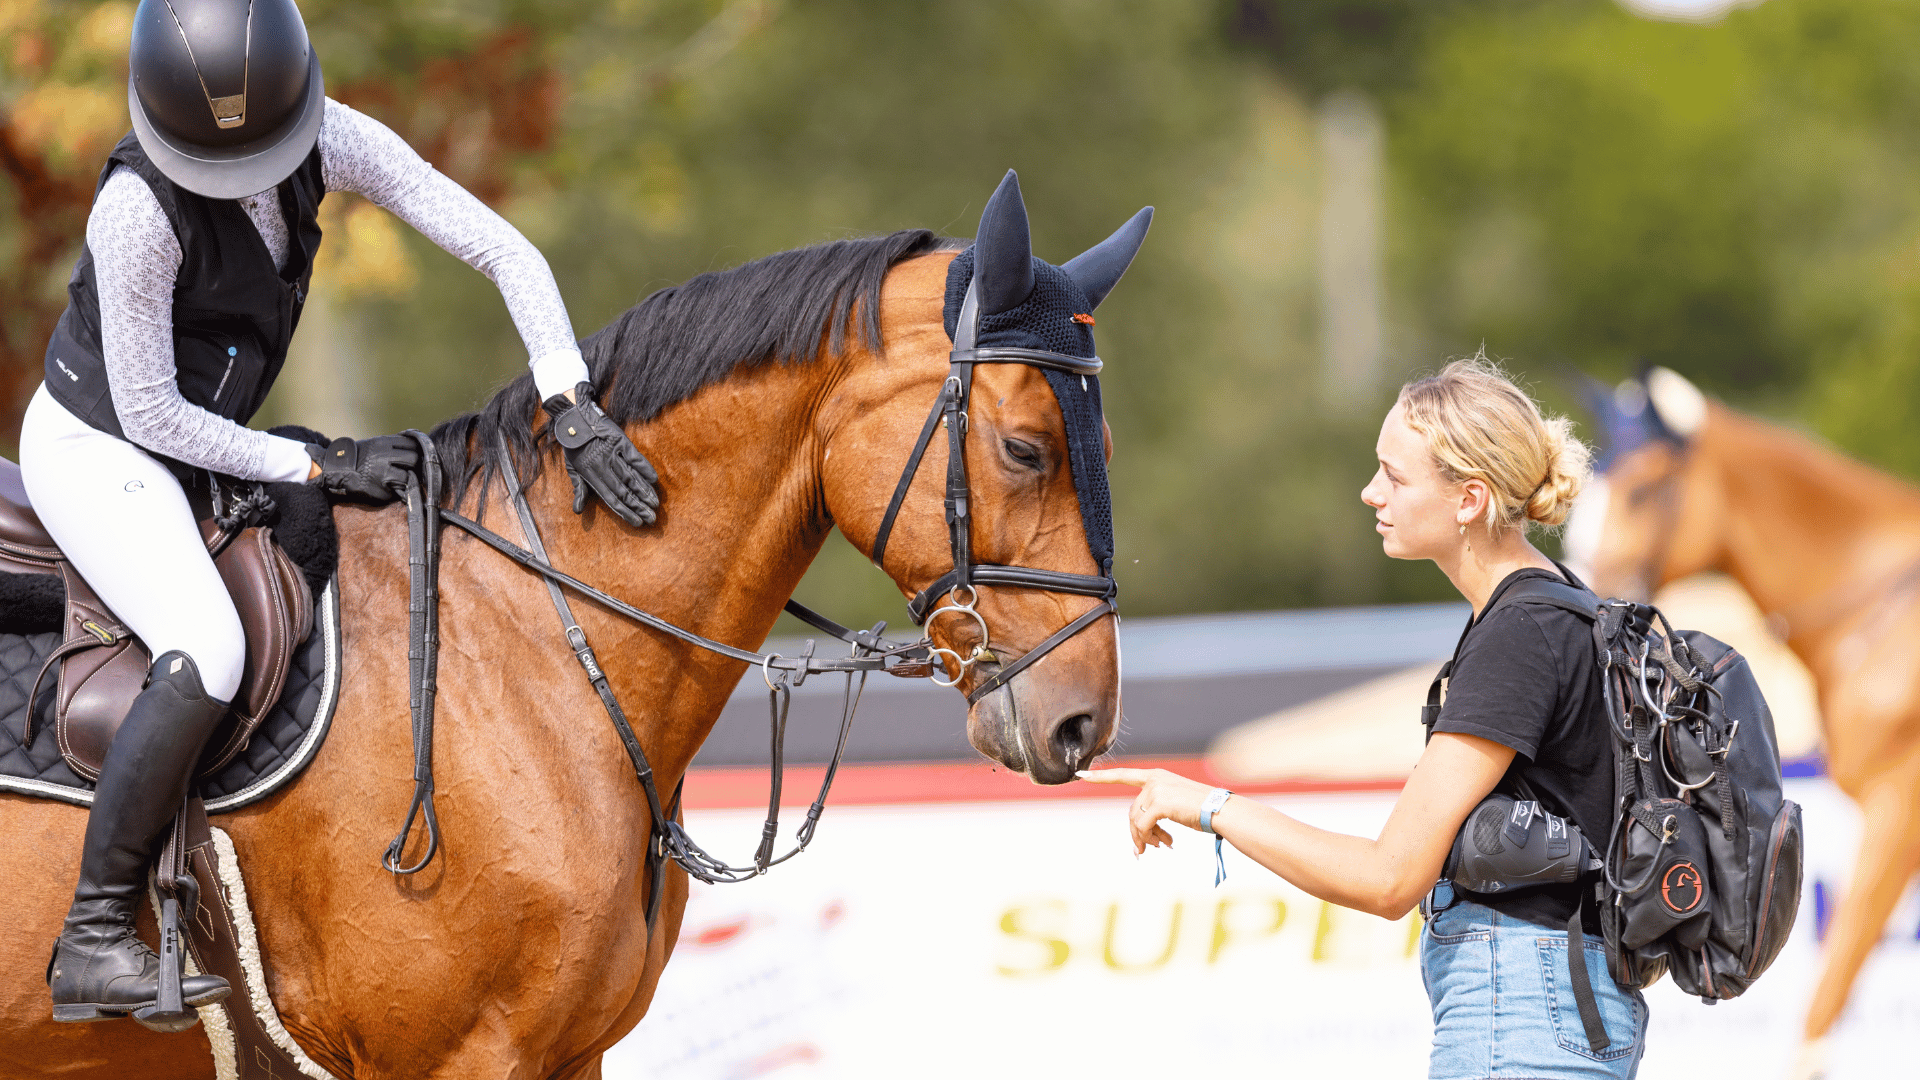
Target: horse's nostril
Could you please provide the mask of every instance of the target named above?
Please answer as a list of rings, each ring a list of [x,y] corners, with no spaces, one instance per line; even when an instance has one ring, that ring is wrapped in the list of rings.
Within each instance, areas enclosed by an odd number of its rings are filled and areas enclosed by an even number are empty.
[[[1060,722],[1054,730],[1051,741],[1060,759],[1071,769],[1080,769],[1092,755],[1092,749],[1097,737],[1095,720],[1091,715],[1083,713],[1069,717]]]

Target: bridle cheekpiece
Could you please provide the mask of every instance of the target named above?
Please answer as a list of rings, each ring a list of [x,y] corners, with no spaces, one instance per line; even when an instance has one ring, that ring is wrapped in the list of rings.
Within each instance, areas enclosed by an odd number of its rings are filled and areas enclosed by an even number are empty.
[[[957,685],[975,663],[992,658],[988,623],[975,607],[980,586],[1015,587],[1098,597],[1103,601],[1060,629],[1042,643],[1000,669],[966,694],[970,706],[1002,686],[1062,643],[1107,614],[1117,614],[1117,584],[1110,574],[1092,575],[974,561],[971,542],[971,499],[964,451],[974,370],[979,364],[1014,363],[1086,377],[1096,376],[1104,369],[1101,359],[1030,348],[977,346],[980,321],[977,278],[968,285],[955,328],[949,372],[916,441],[878,529],[870,558],[884,571],[884,557],[893,526],[935,432],[943,426],[947,432],[948,461],[944,503],[953,568],[919,591],[907,605],[914,624],[930,629],[933,620],[950,611],[974,618],[982,638],[967,657],[950,648],[929,646],[934,658],[950,657],[957,669],[950,682],[933,677],[942,686]]]

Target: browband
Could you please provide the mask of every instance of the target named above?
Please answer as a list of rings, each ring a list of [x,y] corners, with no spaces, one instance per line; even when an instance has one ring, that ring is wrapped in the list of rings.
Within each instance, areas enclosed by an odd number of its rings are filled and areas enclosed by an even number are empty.
[[[1103,369],[1103,363],[1098,357],[1084,358],[1043,350],[1012,347],[990,347],[952,351],[951,360],[952,364],[1017,363],[1082,375],[1098,375]]]

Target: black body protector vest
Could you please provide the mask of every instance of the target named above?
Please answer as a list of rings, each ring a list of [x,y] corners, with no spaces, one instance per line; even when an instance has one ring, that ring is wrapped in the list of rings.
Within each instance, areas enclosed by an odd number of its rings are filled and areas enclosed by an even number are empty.
[[[145,180],[173,228],[183,257],[174,289],[172,315],[177,385],[188,402],[243,425],[257,412],[282,367],[307,294],[314,256],[321,238],[316,212],[325,190],[318,146],[277,189],[279,206],[290,227],[288,266],[280,272],[256,227],[236,201],[210,199],[175,185],[153,165],[131,132],[114,147],[96,185],[96,197],[116,165],[126,167]],[[89,249],[79,258],[68,287],[70,303],[58,321],[45,358],[45,381],[52,396],[89,426],[125,438],[110,392],[103,355],[94,260]]]

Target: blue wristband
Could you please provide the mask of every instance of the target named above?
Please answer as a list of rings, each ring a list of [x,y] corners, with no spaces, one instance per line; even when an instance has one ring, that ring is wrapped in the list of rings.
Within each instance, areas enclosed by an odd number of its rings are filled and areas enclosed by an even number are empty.
[[[1213,816],[1224,807],[1227,800],[1233,793],[1226,788],[1214,788],[1202,803],[1199,816],[1199,825],[1202,832],[1214,833],[1211,824]]]
[[[1212,824],[1213,817],[1222,808],[1233,793],[1226,788],[1216,788],[1211,791],[1203,802],[1199,817],[1200,831],[1215,834],[1216,877],[1215,886],[1222,884],[1226,875],[1224,865],[1223,838],[1213,831]]]

